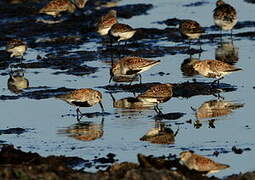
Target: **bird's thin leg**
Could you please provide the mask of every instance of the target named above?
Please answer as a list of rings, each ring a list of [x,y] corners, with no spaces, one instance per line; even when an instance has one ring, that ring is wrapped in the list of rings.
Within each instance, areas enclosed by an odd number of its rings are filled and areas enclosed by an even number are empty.
[[[220,33],[221,34],[220,39],[222,43],[223,39],[222,35],[223,37],[222,30],[221,28]]]
[[[79,122],[82,117],[82,114],[79,108],[76,109],[77,117],[77,121]]]
[[[116,101],[115,97],[111,94],[113,93],[109,93],[113,101],[114,104]]]
[[[102,112],[103,116],[104,114],[104,109],[103,105],[101,101],[99,101],[99,104],[101,108]]]
[[[137,74],[135,75],[134,76],[130,82],[129,85],[133,84],[132,83],[138,75]]]
[[[155,104],[154,109],[157,114],[159,114],[159,112],[157,108],[156,109],[156,105]]]
[[[201,52],[202,49],[201,44],[201,40],[199,36],[198,41],[200,49]]]
[[[178,128],[174,134],[175,137],[178,133],[179,131],[179,125]]]
[[[157,103],[154,107],[156,112],[158,113],[158,115],[162,116],[163,114],[161,110],[159,108]]]
[[[142,77],[140,73],[138,73],[139,78],[140,82],[141,85],[142,83]]]
[[[233,30],[231,28],[231,41],[233,38]]]

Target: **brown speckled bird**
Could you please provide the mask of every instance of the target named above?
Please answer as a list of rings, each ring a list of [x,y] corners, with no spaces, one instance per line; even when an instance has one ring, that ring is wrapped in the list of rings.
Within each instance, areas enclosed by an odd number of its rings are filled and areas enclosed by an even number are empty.
[[[113,40],[117,40],[119,44],[121,40],[122,41],[125,41],[125,45],[127,41],[128,40],[133,37],[136,31],[135,29],[134,29],[130,26],[126,24],[117,23],[113,25],[109,31],[109,35],[112,41]]]
[[[82,114],[79,109],[79,107],[89,107],[93,106],[98,103],[99,103],[103,113],[104,111],[104,109],[102,103],[101,104],[102,99],[102,95],[99,91],[92,89],[88,88],[85,88],[81,89],[75,90],[67,94],[56,96],[58,98],[65,101],[70,104],[78,107],[76,111],[77,113],[77,120],[79,120],[82,115]]]
[[[123,76],[127,75],[137,77],[135,76],[140,76],[140,83],[141,81],[141,77],[140,73],[141,73],[151,68],[151,67],[160,63],[160,60],[152,60],[139,57],[125,57],[123,58],[118,60],[116,63],[112,64],[112,69],[111,67],[110,72],[111,78],[115,76]],[[111,82],[111,79],[110,80]]]
[[[64,12],[74,13],[77,8],[83,8],[85,5],[87,1],[88,0],[52,0],[45,6],[41,9],[40,9],[39,13],[42,13],[53,16],[54,17],[60,16],[61,13]]]
[[[158,105],[156,104],[162,103],[168,101],[172,96],[173,94],[172,87],[174,87],[170,84],[159,84],[151,87],[143,93],[136,97],[140,100],[144,102],[155,104]]]
[[[218,0],[216,3],[216,9],[215,7],[213,16],[215,25],[216,25],[222,30],[231,30],[231,34],[232,34],[232,30],[235,25],[236,25],[237,21],[237,13],[234,7],[233,7],[229,4],[226,3],[222,0]]]
[[[243,70],[227,63],[217,60],[204,60],[202,61],[198,61],[193,64],[193,68],[201,75],[208,78],[217,78],[212,84],[216,83],[217,81],[219,85],[219,80],[223,79],[224,76],[233,72]]]
[[[102,36],[108,35],[108,33],[112,26],[118,22],[117,19],[117,11],[113,10],[110,10],[107,14],[101,17],[97,25],[97,32]]]
[[[193,20],[184,20],[182,21],[181,22],[179,28],[180,32],[183,36],[188,38],[189,39],[199,39],[202,33],[204,33],[204,31],[202,27],[201,27],[199,23]]]
[[[206,174],[214,173],[218,172],[222,170],[230,167],[229,165],[223,164],[218,163],[210,159],[197,154],[191,153],[193,152],[186,151],[180,153],[180,158],[181,160],[187,168],[191,170],[195,170]]]

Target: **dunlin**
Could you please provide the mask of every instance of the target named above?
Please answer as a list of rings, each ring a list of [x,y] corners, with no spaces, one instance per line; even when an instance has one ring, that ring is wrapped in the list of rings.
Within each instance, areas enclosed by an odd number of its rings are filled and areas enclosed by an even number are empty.
[[[217,78],[212,84],[216,83],[217,81],[219,85],[219,80],[223,79],[224,76],[233,72],[243,70],[227,63],[217,60],[204,60],[202,61],[198,61],[194,63],[193,68],[201,75],[210,78]]]
[[[134,76],[134,78],[138,76],[140,76],[140,83],[141,81],[141,77],[140,73],[141,73],[151,68],[151,67],[160,63],[160,60],[153,60],[137,57],[125,57],[115,62],[117,63],[112,64],[112,68],[110,70],[110,74],[111,78],[115,76],[125,76],[129,75],[130,76]],[[111,82],[111,79],[110,80]]]
[[[216,25],[223,30],[231,30],[231,34],[232,34],[232,30],[235,25],[236,25],[237,21],[237,13],[234,7],[233,7],[229,4],[226,3],[222,0],[218,0],[216,3],[216,7],[214,10],[214,15],[213,13],[214,21],[215,25]]]
[[[111,40],[117,40],[119,44],[121,40],[122,41],[125,41],[126,44],[127,40],[128,40],[133,37],[136,31],[135,29],[134,29],[130,26],[126,24],[117,23],[113,25],[112,25],[111,29],[109,31],[109,35],[111,39]]]
[[[153,104],[157,104],[162,103],[167,101],[172,97],[173,93],[172,88],[173,86],[170,84],[159,84],[151,87],[146,91],[143,93],[137,96],[137,98],[141,101]]]
[[[110,10],[107,14],[101,17],[97,25],[97,31],[100,35],[104,36],[109,34],[108,33],[112,26],[118,22],[117,19],[117,11],[113,10]]]
[[[8,81],[8,88],[11,92],[15,93],[19,93],[23,91],[22,90],[29,87],[29,83],[28,78],[27,80],[24,76],[24,72],[23,72],[19,70],[18,70],[16,71],[15,71],[11,73],[9,78]]]
[[[207,174],[214,173],[218,172],[222,170],[230,167],[229,165],[223,164],[218,163],[210,159],[200,155],[192,153],[193,152],[186,151],[180,153],[180,158],[181,160],[187,168],[191,170],[195,170],[203,173],[203,172]]]
[[[92,89],[88,88],[85,88],[81,89],[75,90],[67,94],[57,96],[57,98],[61,99],[72,105],[77,106],[78,106],[77,110],[76,108],[77,116],[77,120],[79,120],[81,116],[82,118],[82,113],[80,112],[79,107],[88,107],[94,106],[95,104],[99,103],[103,113],[104,111],[104,109],[102,103],[101,104],[102,99],[102,95],[99,91]]]
[[[10,53],[11,53],[10,57],[22,57],[23,59],[23,55],[27,49],[27,44],[22,41],[22,40],[17,39],[13,39],[9,41],[8,41],[6,45],[6,51]]]
[[[231,113],[232,113],[232,111],[241,107],[243,107],[243,104],[235,103],[230,101],[218,100],[212,100],[210,101],[204,102],[196,111],[196,118],[198,119],[213,118],[221,116],[225,116]]]
[[[39,13],[42,13],[53,16],[54,17],[61,16],[59,15],[63,12],[68,12],[73,13],[78,8],[83,8],[85,5],[87,1],[88,0],[52,0],[45,6],[41,9],[40,9]]]
[[[179,27],[180,33],[185,37],[191,40],[192,39],[199,39],[202,33],[204,33],[204,31],[202,27],[201,27],[199,23],[193,20],[184,20],[180,23]]]

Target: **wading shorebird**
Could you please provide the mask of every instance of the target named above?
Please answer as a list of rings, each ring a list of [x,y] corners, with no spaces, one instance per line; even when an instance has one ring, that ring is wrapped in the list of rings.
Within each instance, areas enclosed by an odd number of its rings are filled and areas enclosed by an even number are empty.
[[[24,76],[24,72],[19,70],[15,71],[11,73],[7,83],[8,85],[8,89],[12,92],[17,94],[21,92],[22,92],[22,90],[29,87],[29,83],[28,78],[27,80]]]
[[[216,9],[215,7],[213,16],[215,25],[219,27],[222,30],[231,30],[231,37],[232,35],[232,30],[235,25],[236,25],[237,21],[237,13],[234,7],[233,7],[229,4],[226,3],[222,0],[218,0],[216,3]]]
[[[193,20],[185,20],[181,21],[181,22],[179,26],[179,29],[182,36],[188,39],[189,39],[189,44],[190,42],[190,41],[194,39],[198,39],[198,40],[200,44],[201,47],[200,39],[200,35],[201,36],[203,32],[204,34],[204,29],[201,27],[199,23]]]
[[[180,153],[180,158],[183,163],[187,168],[191,170],[195,170],[207,174],[214,173],[218,172],[222,170],[230,167],[229,165],[223,164],[218,163],[210,159],[205,157],[188,151],[185,151]]]
[[[22,40],[17,39],[13,39],[9,41],[8,41],[6,45],[6,51],[12,54],[10,55],[11,59],[13,57],[19,57],[23,58],[23,55],[27,49],[27,44],[22,41]]]
[[[224,62],[217,60],[204,60],[202,61],[198,61],[193,64],[193,68],[201,75],[208,78],[217,78],[216,80],[212,82],[212,85],[217,82],[219,86],[219,80],[223,79],[225,75],[229,74],[233,72],[242,70],[241,68],[237,68],[234,66]]]
[[[160,103],[163,103],[167,101],[172,98],[173,93],[172,88],[173,86],[170,84],[159,84],[151,87],[143,93],[137,96],[137,98],[141,101],[145,103],[151,104],[155,104],[156,105],[155,107],[158,108],[157,106]],[[157,110],[161,111],[159,109]]]
[[[141,82],[141,73],[151,68],[151,67],[160,63],[160,60],[152,60],[139,57],[125,57],[120,59],[115,63],[112,62],[112,67],[110,70],[110,74],[111,78],[110,78],[109,82],[111,82],[111,79],[115,76],[133,76],[133,78],[131,82],[129,83],[131,84],[134,78],[135,79],[138,75],[140,78],[140,84]]]
[[[120,41],[125,41],[125,46],[127,42],[127,40],[128,40],[133,37],[136,31],[135,29],[134,29],[130,26],[126,24],[117,23],[113,25],[109,31],[109,33],[108,33],[111,40],[111,41],[114,40],[118,41],[118,46],[120,43]]]
[[[77,120],[79,121],[82,116],[82,114],[80,110],[79,111],[79,107],[90,107],[95,105],[95,104],[99,103],[103,114],[104,110],[103,106],[101,102],[102,100],[102,96],[101,92],[98,91],[93,89],[88,88],[84,88],[82,89],[78,89],[71,92],[67,94],[55,96],[58,98],[65,101],[70,104],[78,107],[76,110],[77,114]]]
[[[108,35],[108,33],[112,26],[118,22],[117,19],[117,11],[113,10],[110,10],[106,15],[102,16],[97,24],[97,32],[102,36]]]
[[[74,13],[76,9],[80,9],[85,7],[87,0],[52,0],[45,6],[41,9],[40,9],[39,13],[41,13],[45,14],[55,17],[61,16],[59,15],[63,12],[65,12]]]

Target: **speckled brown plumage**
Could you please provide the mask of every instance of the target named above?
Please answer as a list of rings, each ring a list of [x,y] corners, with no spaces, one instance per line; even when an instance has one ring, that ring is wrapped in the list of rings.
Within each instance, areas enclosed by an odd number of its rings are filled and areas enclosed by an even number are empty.
[[[180,25],[179,28],[182,35],[188,37],[194,39],[196,38],[194,37],[195,38],[192,38],[192,34],[194,36],[196,33],[198,37],[196,37],[197,38],[204,32],[203,28],[201,27],[199,23],[193,20],[183,20]]]
[[[172,89],[172,85],[170,84],[158,84],[160,85],[155,85],[150,88],[146,91],[138,96],[139,99],[154,99],[155,103],[162,103],[167,101],[171,98],[173,94]]]
[[[39,13],[43,13],[54,16],[59,16],[61,12],[67,11],[71,13],[73,13],[76,9],[76,8],[75,4],[74,4],[68,0],[53,0],[51,1],[39,11]]]
[[[114,10],[110,10],[107,14],[101,17],[97,25],[98,30],[97,31],[102,35],[107,35],[108,33],[108,32],[112,26],[118,22],[117,19],[117,12]]]
[[[230,30],[234,27],[237,22],[237,13],[234,7],[233,7],[229,4],[228,4],[221,0],[219,0],[218,2],[217,0],[216,6],[218,6],[214,9],[214,13],[213,15],[215,24],[219,27],[224,30]]]
[[[204,172],[209,174],[210,173],[215,173],[219,171],[230,167],[229,165],[221,164],[214,161],[210,159],[197,154],[191,153],[193,152],[186,151],[181,153],[180,152],[180,157],[182,162],[191,170],[195,170],[200,172]]]
[[[142,72],[147,70],[153,66],[161,62],[159,61],[161,60],[152,60],[139,57],[125,57],[119,60],[114,64],[113,65],[112,72],[114,76],[117,75],[134,75]]]
[[[88,107],[89,105],[91,106],[95,105],[97,103],[102,100],[102,94],[98,91],[93,89],[87,88],[83,88],[85,89],[81,89],[75,90],[67,94],[57,96],[57,98],[59,98],[66,101],[67,102],[71,104],[75,101],[76,102],[88,102]]]
[[[115,24],[111,27],[111,28],[109,32],[110,37],[116,39],[118,40],[116,41],[127,40],[129,39],[132,38],[136,31],[135,29],[134,29],[130,26],[126,24],[117,23]]]
[[[209,78],[220,78],[230,73],[241,70],[240,68],[237,68],[234,66],[224,62],[216,60],[205,60],[201,61],[198,61],[194,63],[193,67],[199,74]]]

